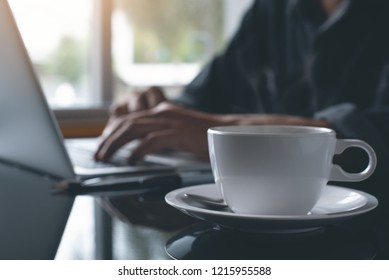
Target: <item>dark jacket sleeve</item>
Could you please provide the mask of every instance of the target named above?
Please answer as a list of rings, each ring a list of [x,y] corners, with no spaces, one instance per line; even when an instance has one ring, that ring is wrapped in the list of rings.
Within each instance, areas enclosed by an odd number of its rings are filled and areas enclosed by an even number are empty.
[[[265,63],[266,42],[259,42],[259,38],[266,38],[260,35],[265,29],[261,27],[261,1],[255,1],[251,8],[247,11],[241,23],[240,27],[224,52],[216,57],[208,64],[203,69],[200,73],[185,89],[182,95],[174,101],[188,107],[202,111],[216,113],[237,113],[246,111],[245,107],[250,106],[255,98],[255,91],[250,81],[250,75],[258,76],[258,68]],[[240,101],[232,100],[238,91]],[[241,107],[245,108],[240,110]]]

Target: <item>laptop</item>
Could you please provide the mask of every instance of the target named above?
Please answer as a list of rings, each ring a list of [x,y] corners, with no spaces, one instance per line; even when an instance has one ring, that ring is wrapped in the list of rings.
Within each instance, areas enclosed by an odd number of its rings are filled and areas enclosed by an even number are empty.
[[[45,99],[7,1],[0,0],[0,148],[0,222],[2,226],[0,233],[0,259],[54,259],[74,200],[74,196],[64,195],[53,195],[53,185],[61,180],[84,179],[112,174],[120,174],[134,177],[143,174],[171,171],[180,172],[202,172],[209,169],[209,164],[197,161],[187,154],[168,151],[150,156],[143,162],[136,166],[126,166],[118,167],[114,165],[104,166],[97,164],[97,169],[93,166],[75,166],[70,158],[57,124]],[[93,139],[83,139],[82,141],[70,140],[67,145],[74,148],[77,157],[77,150],[82,150],[81,157],[91,158],[97,142]],[[120,162],[120,156],[130,152],[123,150],[114,158]],[[131,143],[125,149],[131,149]],[[88,149],[91,155],[86,157]]]
[[[97,139],[75,139],[67,140],[65,145],[56,121],[46,101],[14,19],[10,8],[6,0],[0,0],[0,133],[1,137],[0,152],[0,161],[14,163],[23,167],[58,179],[89,178],[112,175],[131,176],[170,171],[185,174],[193,174],[193,178],[201,178],[197,174],[204,174],[208,181],[210,177],[210,166],[208,162],[203,162],[186,153],[169,150],[146,156],[144,160],[133,166],[129,166],[125,161],[135,144],[130,143],[114,155],[112,163],[108,164],[93,161],[93,154],[98,144]]]

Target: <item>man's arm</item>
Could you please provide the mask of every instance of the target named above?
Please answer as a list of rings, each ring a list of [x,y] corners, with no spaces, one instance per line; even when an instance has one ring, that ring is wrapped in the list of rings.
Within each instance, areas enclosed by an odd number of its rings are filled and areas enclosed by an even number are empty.
[[[235,125],[293,125],[316,126],[328,127],[328,123],[326,121],[283,115],[253,114],[212,114],[193,110],[172,104],[168,102],[162,102],[158,105],[150,109],[116,118],[111,124],[111,128],[104,140],[100,145],[95,155],[96,159],[104,161],[108,160],[118,149],[128,142],[136,139],[140,140],[140,144],[129,157],[128,161],[131,163],[140,159],[147,154],[166,148],[173,148],[191,153],[202,159],[208,159],[207,129],[214,126]]]

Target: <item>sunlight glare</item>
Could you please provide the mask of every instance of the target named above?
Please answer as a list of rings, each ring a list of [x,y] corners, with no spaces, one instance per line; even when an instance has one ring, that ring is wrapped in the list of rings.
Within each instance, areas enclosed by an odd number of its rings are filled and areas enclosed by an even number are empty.
[[[88,32],[90,28],[91,15],[93,0],[68,0],[64,1],[42,0],[8,0],[12,9],[22,35],[32,58],[36,62],[44,59],[53,52],[64,35],[69,35],[78,39],[84,39],[88,36]]]

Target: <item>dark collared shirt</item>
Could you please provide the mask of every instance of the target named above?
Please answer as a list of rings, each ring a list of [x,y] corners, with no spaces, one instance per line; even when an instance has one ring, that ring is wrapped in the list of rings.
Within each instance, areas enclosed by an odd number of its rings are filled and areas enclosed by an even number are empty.
[[[213,60],[186,89],[178,101],[199,110],[216,113],[268,113],[287,114],[328,120],[336,131],[345,138],[363,139],[373,146],[378,156],[378,168],[373,177],[361,185],[366,184],[373,187],[365,190],[383,198],[388,197],[389,189],[387,185],[389,163],[389,0],[345,0],[328,19],[323,12],[317,0],[257,0],[245,15],[240,28],[225,51]]]

